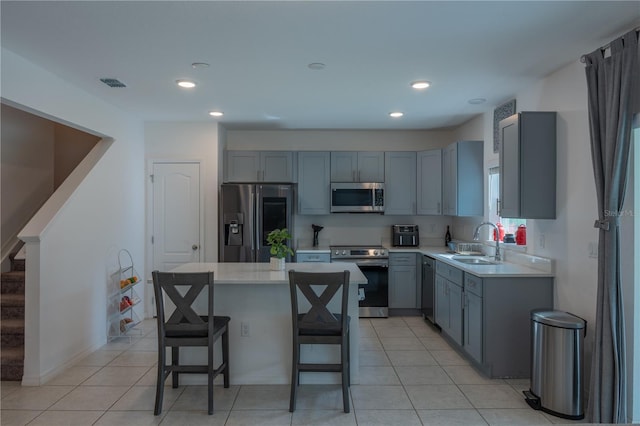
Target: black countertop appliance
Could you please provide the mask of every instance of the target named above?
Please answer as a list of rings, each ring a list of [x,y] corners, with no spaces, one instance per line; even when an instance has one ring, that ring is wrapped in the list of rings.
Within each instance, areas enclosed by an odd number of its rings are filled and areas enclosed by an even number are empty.
[[[419,246],[419,234],[418,225],[392,225],[391,229],[392,245],[395,247],[401,247],[405,246],[410,247],[414,247]]]

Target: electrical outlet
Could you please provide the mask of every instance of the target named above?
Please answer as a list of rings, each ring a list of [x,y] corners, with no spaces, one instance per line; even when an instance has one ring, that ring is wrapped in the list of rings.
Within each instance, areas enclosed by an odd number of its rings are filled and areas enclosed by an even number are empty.
[[[589,242],[588,247],[589,258],[598,258],[598,243],[596,242]]]
[[[249,337],[250,335],[250,331],[249,324],[246,322],[241,322],[241,328],[240,333],[241,337]]]
[[[432,224],[427,225],[429,226],[429,233],[431,234],[435,234],[436,230],[436,225],[432,223]]]
[[[541,233],[539,235],[539,247],[543,249],[545,248],[545,234]]]

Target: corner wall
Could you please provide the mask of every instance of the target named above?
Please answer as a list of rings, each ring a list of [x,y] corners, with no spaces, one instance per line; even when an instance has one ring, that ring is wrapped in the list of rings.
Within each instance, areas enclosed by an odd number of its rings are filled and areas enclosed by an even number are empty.
[[[27,290],[25,330],[25,373],[22,380],[24,385],[41,385],[69,365],[106,343],[106,296],[109,275],[117,269],[117,251],[126,247],[143,270],[144,248],[144,147],[142,123],[134,117],[92,96],[14,53],[2,47],[1,76],[3,102],[48,119],[112,140],[98,145],[105,148],[93,169],[82,171],[87,176],[80,182],[67,182],[53,195],[55,211],[40,211],[21,232],[21,236],[31,242],[27,244]]]

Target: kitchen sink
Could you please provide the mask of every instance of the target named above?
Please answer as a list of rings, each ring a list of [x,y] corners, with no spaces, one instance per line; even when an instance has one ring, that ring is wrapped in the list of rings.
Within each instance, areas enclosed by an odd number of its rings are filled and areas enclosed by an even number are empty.
[[[497,264],[497,262],[489,260],[485,258],[468,256],[453,256],[452,259],[453,260],[466,264],[475,265],[493,265]]]

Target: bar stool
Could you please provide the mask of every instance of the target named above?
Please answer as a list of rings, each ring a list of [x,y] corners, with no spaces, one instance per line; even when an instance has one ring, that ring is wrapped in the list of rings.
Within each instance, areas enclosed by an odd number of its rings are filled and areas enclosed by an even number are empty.
[[[161,413],[165,379],[171,374],[173,388],[179,387],[179,374],[208,374],[208,414],[213,414],[213,380],[219,374],[224,374],[224,387],[229,388],[229,349],[228,326],[231,317],[223,316],[214,316],[214,272],[192,273],[173,273],[153,271],[152,275],[157,312],[158,334],[158,361],[156,395],[154,412],[155,416]],[[180,365],[179,358],[180,347],[208,347],[207,365]],[[200,316],[194,311],[192,304],[205,287],[208,291],[207,298],[207,316]],[[221,337],[222,343],[222,361],[218,367],[214,368],[214,343]],[[169,318],[165,320],[164,301],[163,292],[175,304],[176,308]],[[171,364],[166,363],[166,350],[171,347]]]
[[[289,276],[292,312],[293,338],[293,348],[290,405],[290,412],[295,411],[297,389],[299,385],[300,372],[341,372],[344,413],[350,412],[349,403],[350,367],[349,322],[350,318],[347,316],[348,302],[349,271],[330,273],[319,273],[297,272],[291,269]],[[340,363],[336,364],[302,363],[300,357],[300,348],[302,344],[340,345]],[[334,296],[339,297],[341,309],[339,313],[332,313],[327,306]],[[304,297],[299,304],[298,295],[298,290]],[[322,293],[318,295],[314,288],[321,289]],[[301,310],[301,305],[311,305],[307,308]]]

